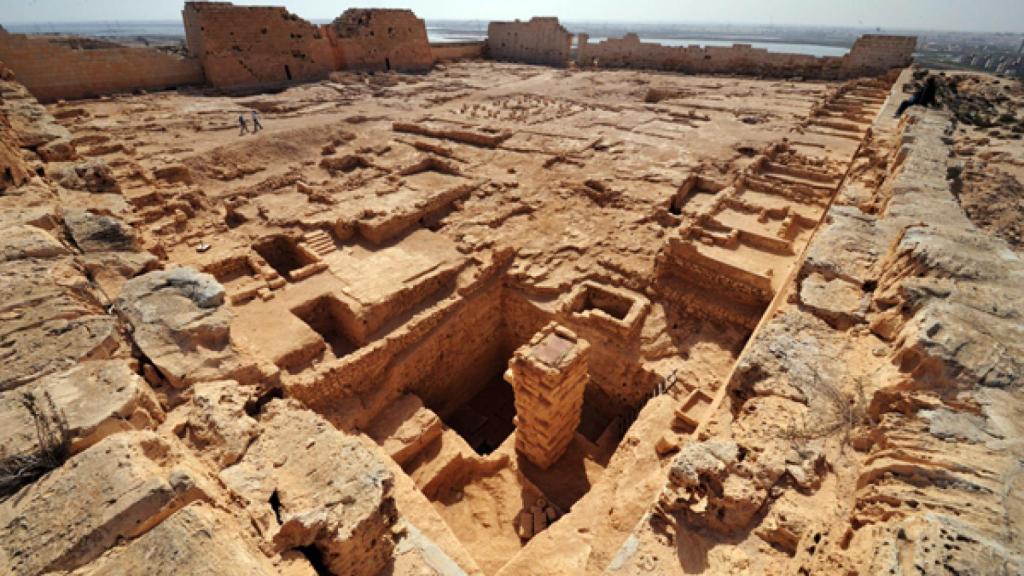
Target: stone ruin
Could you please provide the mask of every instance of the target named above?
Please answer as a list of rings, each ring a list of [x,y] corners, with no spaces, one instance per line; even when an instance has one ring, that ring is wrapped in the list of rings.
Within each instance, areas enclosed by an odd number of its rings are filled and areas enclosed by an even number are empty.
[[[559,67],[566,66],[666,70],[695,74],[720,73],[836,80],[879,75],[910,64],[917,38],[906,36],[865,35],[857,40],[848,55],[838,58],[775,53],[741,44],[730,47],[671,47],[642,42],[635,33],[591,45],[588,34],[580,34],[575,49],[572,35],[555,17],[536,17],[526,22],[490,22],[486,42],[429,43],[425,23],[409,10],[351,8],[328,25],[315,25],[277,6],[236,6],[229,2],[187,1],[182,11],[188,52],[184,56],[148,48],[126,47],[107,42],[84,42],[73,38],[12,35],[0,28],[0,59],[6,60],[33,94],[43,102],[94,97],[118,93],[206,86],[220,90],[238,92],[274,89],[298,83],[323,81],[336,72],[384,72],[427,73],[436,63],[487,57],[499,61]]]
[[[254,88],[294,82],[323,80],[332,72],[341,70],[423,72],[431,68],[433,61],[424,23],[409,10],[384,10],[350,9],[329,25],[317,26],[299,18],[283,8],[237,6],[224,2],[186,2],[183,12],[189,53],[201,63],[208,84],[221,88]]]
[[[536,17],[527,22],[491,22],[488,27],[487,52],[490,57],[500,61],[507,61],[559,67],[565,67],[571,59],[571,52],[573,35],[560,24],[557,18],[549,17]]]
[[[494,29],[493,41],[512,35],[507,60],[549,59],[546,66],[490,61],[455,62],[414,75],[357,71],[429,70],[437,56],[410,11],[349,11],[329,26],[315,27],[279,9],[189,2],[185,17],[204,82],[246,87],[246,92],[153,92],[56,102],[29,61],[29,86],[0,62],[0,573],[18,576],[136,574],[376,575],[381,574],[732,574],[1021,573],[1020,431],[1024,268],[1015,236],[963,209],[1010,189],[1022,150],[1018,139],[954,123],[947,110],[918,108],[893,117],[915,79],[906,62],[909,39],[867,37],[842,61],[767,64],[747,47],[726,48],[747,76],[688,69],[688,47],[665,53],[691,75],[650,73],[641,61],[565,67],[566,31],[550,18]],[[107,62],[121,48],[60,46],[47,54]],[[266,130],[239,137],[238,111],[261,113]],[[992,107],[1024,102],[1024,93],[977,77],[999,94]],[[0,48],[28,42],[1,32]]]
[[[589,345],[571,332],[555,324],[551,324],[539,333],[525,346],[516,352],[505,375],[505,379],[512,385],[515,397],[516,450],[540,468],[547,469],[564,455],[580,423],[584,395],[588,382],[588,359]]]

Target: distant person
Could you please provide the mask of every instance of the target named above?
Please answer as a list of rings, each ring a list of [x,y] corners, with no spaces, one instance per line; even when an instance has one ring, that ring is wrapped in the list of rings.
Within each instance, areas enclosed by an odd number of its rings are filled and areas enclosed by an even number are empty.
[[[934,105],[936,101],[937,87],[937,83],[935,77],[929,77],[921,88],[910,98],[901,102],[895,117],[900,117],[909,107],[917,105],[929,107]]]
[[[251,114],[253,126],[253,132],[254,134],[259,131],[263,129],[263,127],[260,121],[258,116],[257,111],[253,110]]]
[[[247,123],[245,117],[244,113],[239,115],[240,132],[239,137],[249,132]]]

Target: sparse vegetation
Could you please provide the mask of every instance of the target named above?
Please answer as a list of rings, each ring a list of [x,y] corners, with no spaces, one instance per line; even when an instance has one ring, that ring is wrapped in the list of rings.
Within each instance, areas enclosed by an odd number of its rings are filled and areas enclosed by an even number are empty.
[[[55,405],[48,393],[24,392],[20,402],[31,415],[34,421],[38,444],[38,450],[25,454],[17,454],[0,461],[0,499],[4,499],[17,492],[21,487],[34,481],[59,466],[68,458],[70,449],[70,435],[65,416]]]

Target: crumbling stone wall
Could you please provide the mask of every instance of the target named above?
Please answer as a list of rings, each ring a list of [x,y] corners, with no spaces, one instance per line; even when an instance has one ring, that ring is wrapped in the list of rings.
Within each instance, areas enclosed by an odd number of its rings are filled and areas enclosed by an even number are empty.
[[[851,77],[865,75],[876,75],[894,68],[907,67],[912,61],[917,40],[914,36],[863,35],[855,43],[851,51],[843,60],[842,73],[843,77]]]
[[[440,43],[431,43],[430,46],[434,62],[444,61],[465,60],[479,59],[483,58],[486,47],[486,42],[481,41],[479,42],[462,42]]]
[[[425,72],[432,67],[433,59],[424,21],[417,18],[411,10],[385,9],[348,9],[332,23],[324,27],[334,52],[334,67],[339,70],[347,70]]]
[[[431,68],[433,60],[424,22],[409,10],[350,9],[328,26],[318,26],[302,19],[281,7],[260,7],[236,6],[227,2],[187,2],[183,14],[189,52],[201,61],[209,84],[223,88],[254,88],[325,79],[334,70],[425,72]]]
[[[589,379],[588,371],[589,343],[558,324],[551,323],[527,344],[516,351],[505,377],[514,388],[516,411],[516,450],[542,469],[547,469],[562,456],[573,439],[580,421],[585,389]]]
[[[41,102],[50,102],[62,99],[78,99],[138,90],[156,90],[188,85],[202,84],[204,80],[202,68],[195,59],[183,58],[152,49],[123,47],[90,49],[76,49],[51,37],[35,37],[10,33],[0,30],[0,58],[13,70],[19,81]]]
[[[528,22],[490,22],[488,29],[487,51],[490,57],[496,60],[520,62],[530,64],[565,67],[571,59],[572,34],[562,26],[556,17],[534,17]]]
[[[209,84],[220,88],[245,88],[278,85],[294,81],[311,81],[323,79],[334,69],[334,56],[330,43],[318,27],[290,13],[283,7],[259,7],[237,6],[224,2],[187,2],[183,11],[183,16],[189,53],[200,61]]]
[[[637,35],[632,33],[620,38],[613,38],[594,44],[589,43],[587,34],[580,35],[577,63],[582,66],[668,70],[689,73],[732,73],[781,77],[798,76],[823,79],[844,79],[862,76],[875,76],[883,74],[891,69],[906,66],[911,62],[916,37],[898,36],[866,35],[857,40],[850,53],[842,57],[818,57],[798,54],[776,53],[746,44],[736,44],[730,47],[702,46],[695,45],[674,47],[653,43],[642,42]]]

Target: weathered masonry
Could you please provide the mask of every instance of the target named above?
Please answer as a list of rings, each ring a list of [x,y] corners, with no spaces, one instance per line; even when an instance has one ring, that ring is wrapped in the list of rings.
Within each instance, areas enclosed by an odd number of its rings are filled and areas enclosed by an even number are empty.
[[[209,84],[223,88],[257,87],[325,79],[331,71],[344,70],[424,72],[432,66],[433,60],[424,22],[408,10],[350,9],[329,25],[318,26],[289,13],[284,7],[250,7],[218,2],[187,2],[183,13],[189,52],[202,63]]]
[[[323,79],[334,69],[334,56],[329,42],[318,27],[297,17],[280,7],[239,7],[228,3],[188,2],[182,11],[189,53],[200,62],[209,84],[218,87],[255,87],[299,81],[313,81]]]
[[[68,38],[10,34],[0,27],[0,57],[14,72],[18,79],[39,101],[50,102],[60,99],[81,99],[119,92],[129,92],[137,90],[155,90],[202,84],[204,80],[202,68],[195,60],[144,48],[131,48],[96,40],[87,40],[71,43]]]
[[[411,10],[349,9],[331,24],[323,27],[334,51],[334,65],[336,70],[350,70],[424,72],[430,69],[433,63],[433,58],[428,40],[424,21],[417,18]]]
[[[917,37],[904,36],[866,35],[856,41],[849,54],[842,57],[817,57],[808,55],[770,52],[747,44],[736,44],[730,47],[692,45],[675,47],[642,41],[637,34],[628,34],[622,38],[612,38],[596,43],[589,43],[589,34],[580,33],[575,61],[579,67],[649,69],[693,73],[719,73],[761,75],[780,77],[798,76],[821,79],[845,79],[883,74],[889,70],[910,64]],[[573,59],[572,50],[573,35],[553,17],[535,17],[528,21],[491,22],[488,29],[487,52],[491,59],[565,68]]]
[[[580,34],[577,62],[582,67],[651,69],[690,73],[732,73],[778,77],[797,76],[822,79],[845,79],[883,74],[889,70],[910,65],[917,37],[866,35],[858,39],[849,53],[842,57],[817,57],[808,55],[770,52],[747,44],[736,44],[730,47],[692,45],[675,47],[641,41],[637,34],[629,34],[619,39],[609,39],[591,45],[587,34]]]
[[[535,17],[527,22],[490,22],[488,29],[487,49],[489,57],[501,61],[512,61],[532,64],[565,67],[571,59],[572,34],[559,24],[558,19],[553,17]]]

